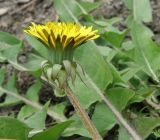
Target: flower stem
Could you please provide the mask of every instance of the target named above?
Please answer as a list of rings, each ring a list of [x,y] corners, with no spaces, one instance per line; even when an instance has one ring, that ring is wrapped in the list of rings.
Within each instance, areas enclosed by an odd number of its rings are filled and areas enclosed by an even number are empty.
[[[90,134],[93,140],[102,140],[102,138],[98,131],[90,119],[88,115],[80,104],[78,100],[71,89],[67,83],[65,83],[63,87],[70,101],[74,107],[77,113],[78,113],[81,120],[83,124],[86,128]]]

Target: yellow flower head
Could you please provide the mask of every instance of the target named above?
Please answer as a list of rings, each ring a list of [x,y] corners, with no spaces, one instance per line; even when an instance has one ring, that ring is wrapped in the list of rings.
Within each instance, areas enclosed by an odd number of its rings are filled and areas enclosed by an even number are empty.
[[[30,35],[37,38],[38,39],[45,44],[45,45],[50,46],[56,49],[57,45],[61,45],[59,46],[63,49],[70,47],[74,48],[90,40],[91,40],[95,39],[99,37],[99,35],[97,35],[97,30],[92,30],[92,25],[91,27],[81,26],[79,24],[71,23],[65,23],[61,22],[57,23],[51,22],[47,22],[46,24],[42,25],[36,24],[34,23],[26,29],[23,31]]]

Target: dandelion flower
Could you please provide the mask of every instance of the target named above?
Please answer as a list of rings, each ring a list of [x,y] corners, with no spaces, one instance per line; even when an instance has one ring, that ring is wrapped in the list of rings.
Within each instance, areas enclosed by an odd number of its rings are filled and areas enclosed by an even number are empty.
[[[67,49],[65,48],[70,47],[75,48],[84,43],[90,40],[93,40],[99,37],[99,35],[97,35],[98,30],[92,30],[92,25],[91,27],[81,26],[79,24],[71,23],[66,23],[60,22],[58,23],[50,22],[45,23],[47,24],[41,25],[33,23],[31,23],[33,24],[23,31],[30,35],[37,38],[38,39],[42,42],[49,47],[58,48],[56,47],[60,47],[63,49]],[[61,46],[56,46],[59,45]]]
[[[48,22],[43,25],[32,23],[32,25],[25,29],[24,32],[36,38],[42,42],[48,49],[49,47],[49,51],[51,54],[52,58],[51,62],[61,64],[63,60],[67,60],[72,61],[73,57],[73,53],[75,48],[76,48],[82,44],[90,40],[93,40],[99,37],[98,33],[97,35],[98,30],[93,30],[92,27],[80,26],[81,25],[74,23]]]

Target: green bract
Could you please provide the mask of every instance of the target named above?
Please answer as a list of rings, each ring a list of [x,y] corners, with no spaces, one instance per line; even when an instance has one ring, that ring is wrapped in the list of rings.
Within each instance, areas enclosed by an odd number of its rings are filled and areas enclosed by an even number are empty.
[[[64,94],[63,87],[64,83],[71,81],[74,86],[75,78],[76,80],[76,75],[82,80],[84,75],[84,71],[82,74],[83,69],[81,65],[79,63],[67,60],[63,60],[62,64],[53,64],[48,61],[43,61],[41,65],[42,69],[42,73],[43,71],[41,78],[50,84],[55,90],[55,94],[58,96],[64,96]]]

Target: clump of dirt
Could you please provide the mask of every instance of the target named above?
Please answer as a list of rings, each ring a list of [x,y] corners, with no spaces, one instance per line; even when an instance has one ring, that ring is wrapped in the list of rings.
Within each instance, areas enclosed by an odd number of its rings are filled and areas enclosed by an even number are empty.
[[[49,101],[53,104],[59,103],[65,100],[65,97],[61,98],[63,97],[56,97],[54,94],[53,88],[52,87],[45,83],[43,83],[40,93],[40,97],[39,100],[41,104],[45,104],[48,100]]]
[[[110,1],[103,4],[103,5],[99,10],[99,11],[101,14],[102,15],[107,19],[114,17],[119,17],[126,18],[128,14],[128,10],[127,9],[124,5],[123,1],[121,0],[110,0]]]
[[[35,79],[34,78],[34,77],[26,72],[17,72],[17,87],[20,94],[22,94],[26,93],[26,92],[31,85],[33,85]]]
[[[53,1],[51,0],[11,0],[7,1],[5,0],[1,0],[0,3],[0,9],[8,9],[6,13],[2,14],[1,13],[2,10],[0,10],[0,30],[5,31],[7,31],[13,34],[22,39],[24,38],[24,34],[22,30],[24,28],[32,22],[41,23],[43,23],[47,21],[54,21],[56,20],[56,16],[55,11],[53,7]]]

